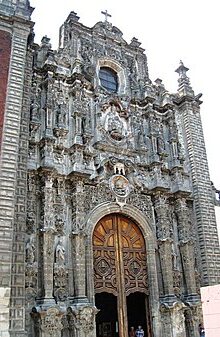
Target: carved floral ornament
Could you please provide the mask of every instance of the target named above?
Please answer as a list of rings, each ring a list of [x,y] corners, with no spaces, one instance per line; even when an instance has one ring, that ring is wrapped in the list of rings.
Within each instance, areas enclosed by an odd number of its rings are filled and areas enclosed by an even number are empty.
[[[72,315],[73,326],[74,324],[75,328],[81,330],[81,329],[86,333],[94,329],[94,325],[95,315],[100,311],[95,307],[85,306],[77,309],[73,309],[71,308],[67,309],[68,313],[68,314],[71,318]]]
[[[57,336],[59,332],[62,328],[63,327],[61,321],[61,316],[58,309],[56,308],[49,308],[47,311],[45,316],[43,318],[42,316],[41,325],[42,330],[46,332],[51,336]]]

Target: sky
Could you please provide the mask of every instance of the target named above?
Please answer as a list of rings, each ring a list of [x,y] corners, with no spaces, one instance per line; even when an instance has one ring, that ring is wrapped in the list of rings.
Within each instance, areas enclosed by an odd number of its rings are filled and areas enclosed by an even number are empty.
[[[105,19],[101,12],[106,10],[113,16],[108,20],[123,32],[123,37],[129,43],[134,36],[141,42],[147,56],[150,79],[154,81],[158,78],[162,79],[166,89],[172,92],[176,92],[178,75],[175,71],[181,59],[189,69],[188,74],[195,94],[202,93],[202,99],[201,114],[210,173],[210,177],[216,187],[220,190],[220,153],[219,149],[220,121],[220,106],[217,101],[220,96],[220,56],[219,39],[220,25],[218,0],[138,0],[134,1],[104,0],[30,0],[31,4],[35,9],[32,15],[32,19],[35,23],[35,42],[40,43],[42,37],[46,35],[51,38],[52,48],[57,50],[58,42],[59,28],[65,20],[71,11],[75,11],[80,18],[80,22],[90,28],[97,22]],[[220,207],[216,211],[220,234]]]

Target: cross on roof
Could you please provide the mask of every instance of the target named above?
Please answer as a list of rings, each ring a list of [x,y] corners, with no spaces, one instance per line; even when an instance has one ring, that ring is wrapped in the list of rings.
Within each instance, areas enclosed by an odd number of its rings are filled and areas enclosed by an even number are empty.
[[[109,21],[108,20],[108,17],[112,17],[111,16],[107,11],[107,10],[103,11],[102,10],[101,14],[105,15],[105,22]]]

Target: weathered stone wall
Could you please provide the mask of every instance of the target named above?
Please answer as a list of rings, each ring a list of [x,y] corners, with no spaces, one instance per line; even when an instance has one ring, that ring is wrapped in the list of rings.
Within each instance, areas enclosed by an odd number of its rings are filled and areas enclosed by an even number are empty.
[[[188,77],[185,75],[188,70],[182,63],[177,70],[180,76],[179,81],[179,87],[178,91],[179,95],[179,111],[183,132],[183,136],[189,170],[193,187],[194,207],[194,213],[196,224],[198,259],[198,263],[201,274],[201,281],[203,286],[208,285],[219,284],[220,280],[220,271],[219,267],[220,261],[220,252],[218,236],[215,213],[213,193],[213,187],[210,180],[209,171],[206,153],[203,131],[200,113],[201,95],[195,96],[190,85]]]
[[[20,143],[21,129],[20,131],[24,88],[24,81],[26,65],[26,59],[27,41],[30,31],[31,23],[28,21],[23,21],[21,17],[16,19],[11,20],[11,15],[15,13],[11,9],[11,4],[0,4],[1,19],[0,27],[1,33],[1,37],[8,37],[8,42],[7,46],[1,43],[1,47],[7,47],[5,50],[9,64],[7,86],[7,91],[3,90],[1,94],[6,94],[5,104],[1,104],[1,116],[4,116],[4,122],[1,139],[2,141],[0,163],[0,225],[1,229],[0,240],[0,249],[1,253],[0,257],[1,271],[0,281],[1,287],[1,310],[0,335],[5,337],[9,335],[9,329],[16,331],[15,336],[23,336],[24,328],[21,322],[24,321],[24,309],[22,305],[21,297],[23,296],[21,289],[24,284],[24,269],[20,264],[24,255],[22,236],[15,235],[14,230],[15,222],[16,199],[22,188],[18,182],[19,176],[18,168],[21,157],[19,155],[23,148],[27,150],[27,144]],[[17,246],[19,251],[16,256],[16,263],[20,266],[17,268],[13,263],[15,259],[12,252]],[[12,311],[10,309],[11,303],[13,296],[16,296]],[[1,77],[1,85],[5,85],[6,81],[6,77]],[[20,212],[25,216],[24,209],[20,208]],[[24,162],[24,171],[28,170]],[[14,51],[10,56],[10,50]],[[4,70],[6,75],[7,66]],[[28,119],[26,115],[26,124]],[[20,245],[16,240],[20,241]],[[17,10],[20,10],[18,5]],[[14,274],[12,276],[14,267]]]
[[[202,285],[210,285],[219,284],[220,280],[220,268],[219,270],[220,263],[218,234],[217,230],[215,212],[212,193],[212,188],[210,180],[208,166],[201,121],[200,112],[198,108],[189,106],[181,107],[183,118],[185,125],[187,146],[191,168],[191,174],[193,187],[194,203],[194,208],[197,224],[197,232],[198,238],[197,242],[199,251],[201,269],[202,273]]]

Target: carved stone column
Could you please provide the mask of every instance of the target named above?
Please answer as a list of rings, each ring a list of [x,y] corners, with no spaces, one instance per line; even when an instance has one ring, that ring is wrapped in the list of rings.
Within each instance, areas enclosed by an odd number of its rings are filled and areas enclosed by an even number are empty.
[[[30,234],[29,235],[35,232],[36,230],[36,202],[37,196],[36,198],[37,192],[36,186],[37,182],[37,179],[35,173],[31,172],[29,172],[28,177],[28,184],[27,211],[26,230],[26,234]]]
[[[65,189],[65,183],[63,178],[59,177],[57,179],[57,183],[55,192],[54,201],[54,213],[55,217],[54,221],[56,233],[59,236],[61,236],[65,234],[65,221],[66,223],[65,214],[66,208]]]
[[[173,273],[172,268],[173,264],[172,259],[172,240],[171,236],[172,230],[168,210],[169,205],[168,205],[166,196],[159,193],[154,196],[154,206],[156,214],[157,238],[158,239],[159,251],[163,281],[164,292],[164,296],[168,298],[174,298],[173,279]]]
[[[72,236],[72,241],[73,263],[74,277],[75,297],[75,302],[85,303],[86,301],[86,275],[85,254],[85,234],[81,232],[77,233],[73,233]]]
[[[181,258],[182,256],[183,269],[185,277],[186,286],[188,295],[192,295],[197,297],[196,279],[195,274],[195,265],[194,246],[194,242],[192,238],[192,230],[191,221],[189,215],[189,211],[186,202],[185,198],[178,198],[175,203],[175,211],[177,215],[178,223],[178,227],[179,243]]]
[[[45,81],[45,86],[47,90],[46,102],[45,107],[45,136],[52,136],[52,114],[54,105],[53,88],[54,83],[53,72],[49,71],[48,71],[46,80]]]
[[[83,232],[84,228],[84,221],[85,217],[84,210],[84,199],[85,197],[84,192],[83,181],[78,178],[72,180],[73,189],[72,192],[72,233],[70,238],[71,240],[71,256],[70,260],[72,264],[73,275],[74,293],[72,293],[72,289],[70,289],[71,296],[73,294],[76,302],[84,303],[87,302],[86,297],[86,282],[85,249],[85,236]]]
[[[41,239],[42,247],[41,245],[43,260],[42,258],[43,267],[42,265],[43,278],[44,300],[44,302],[54,302],[53,293],[53,274],[54,252],[54,235],[55,231],[54,224],[53,199],[53,176],[49,173],[45,173],[44,180],[44,197],[42,219],[43,217],[41,232]]]
[[[44,285],[43,283],[44,291],[44,302],[54,302],[53,293],[53,272],[54,252],[54,233],[53,229],[49,228],[42,230],[43,253],[43,275]]]

